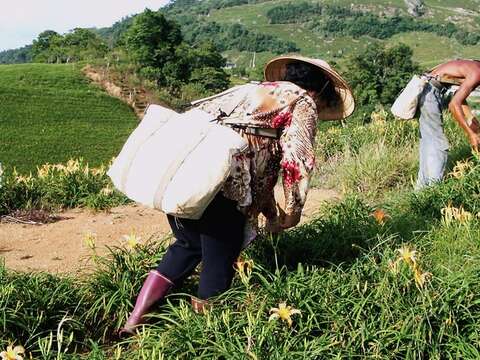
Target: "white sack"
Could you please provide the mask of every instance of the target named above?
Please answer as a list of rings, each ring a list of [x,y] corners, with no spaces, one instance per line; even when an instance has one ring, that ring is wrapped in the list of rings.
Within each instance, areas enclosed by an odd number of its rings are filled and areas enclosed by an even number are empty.
[[[130,137],[108,173],[116,187],[131,199],[145,205],[179,217],[198,219],[218,191],[229,174],[232,154],[247,148],[247,143],[239,134],[227,127],[210,122],[212,116],[196,108],[183,114],[151,105],[147,111],[143,120]]]
[[[391,112],[397,117],[403,119],[410,119],[414,118],[417,109],[418,103],[419,98],[425,87],[427,80],[415,74],[395,101],[391,108]]]

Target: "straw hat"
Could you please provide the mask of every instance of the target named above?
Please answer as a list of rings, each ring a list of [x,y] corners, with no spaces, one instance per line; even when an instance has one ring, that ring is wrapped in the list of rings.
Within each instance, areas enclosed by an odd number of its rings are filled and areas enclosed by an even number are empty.
[[[341,100],[336,104],[319,110],[319,119],[326,120],[337,120],[345,118],[351,115],[355,108],[355,101],[351,89],[347,83],[326,61],[319,59],[314,59],[301,56],[292,55],[288,56],[284,56],[276,57],[266,64],[264,71],[264,76],[267,81],[281,81],[285,79],[286,69],[287,64],[295,62],[305,62],[317,67],[332,81]]]

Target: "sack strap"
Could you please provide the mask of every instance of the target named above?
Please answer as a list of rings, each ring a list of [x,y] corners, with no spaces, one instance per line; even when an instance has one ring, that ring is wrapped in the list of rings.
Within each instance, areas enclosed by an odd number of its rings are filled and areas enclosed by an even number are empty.
[[[246,134],[263,137],[271,138],[276,139],[280,139],[284,129],[283,127],[275,128],[268,127],[264,127],[262,123],[255,124],[255,114],[250,114],[246,116],[242,119],[229,119],[231,114],[228,115],[223,112],[217,119],[213,120],[218,122],[224,125],[232,127],[234,129],[238,129],[243,130]],[[281,111],[286,108],[295,105],[304,95],[300,95],[288,104],[282,107],[274,110],[277,111]],[[241,104],[239,103],[237,106]]]
[[[269,138],[276,139],[280,139],[284,128],[271,128],[259,127],[243,124],[226,123],[225,125],[230,127],[235,130],[242,130],[246,134],[256,136]]]

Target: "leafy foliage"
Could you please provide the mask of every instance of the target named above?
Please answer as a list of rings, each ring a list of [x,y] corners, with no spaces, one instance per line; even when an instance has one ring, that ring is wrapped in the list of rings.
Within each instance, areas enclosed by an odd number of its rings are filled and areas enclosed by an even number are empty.
[[[480,42],[480,35],[476,32],[470,31],[460,28],[451,22],[441,24],[415,19],[411,17],[397,14],[390,17],[382,17],[371,12],[356,11],[349,8],[336,5],[322,5],[304,2],[302,3],[289,3],[272,7],[266,14],[271,24],[284,24],[302,22],[311,22],[310,27],[326,34],[340,34],[357,38],[361,36],[368,36],[379,39],[386,39],[400,33],[419,31],[434,33],[441,36],[453,37],[459,42],[464,45],[474,45]]]
[[[128,199],[114,189],[106,173],[105,167],[91,169],[81,160],[70,160],[67,164],[45,165],[39,167],[36,176],[27,176],[21,175],[7,168],[2,175],[0,185],[0,215],[10,214],[16,210],[44,209],[48,211],[79,207],[87,207],[98,210],[104,210],[119,205],[127,203]]]
[[[451,175],[443,182],[433,187],[429,187],[420,192],[412,194],[411,200],[411,206],[417,214],[425,214],[438,219],[442,217],[442,209],[448,206],[461,207],[474,214],[480,213],[480,159],[477,154],[472,160],[465,162],[465,169]]]
[[[185,36],[185,40],[190,43],[195,44],[209,39],[213,41],[220,51],[232,50],[256,52],[269,51],[278,54],[282,53],[300,51],[294,42],[281,40],[274,36],[251,30],[240,24],[221,24],[214,22],[200,22],[192,21],[189,25],[185,25],[182,29]]]
[[[311,19],[317,16],[322,15],[322,7],[319,3],[314,4],[305,2],[300,2],[296,3],[291,3],[274,7],[267,11],[266,15],[269,20],[271,24],[294,23],[301,23]]]
[[[374,104],[391,105],[397,96],[411,77],[411,76],[419,71],[418,65],[414,63],[412,59],[413,51],[408,46],[401,44],[390,48],[386,48],[378,44],[374,44],[366,49],[363,53],[350,59],[348,66],[347,78],[355,93],[356,100],[358,105],[369,108],[368,110],[360,109],[356,111],[361,112],[365,112],[370,114],[373,109]]]
[[[108,48],[104,42],[96,33],[91,30],[82,28],[76,28],[65,35],[61,35],[56,32],[51,30],[47,30],[39,34],[36,40],[34,40],[31,49],[31,54],[32,58],[35,62],[56,63],[67,63],[82,60],[89,60],[103,57],[107,54]]]
[[[228,85],[228,77],[222,68],[226,62],[212,43],[206,41],[193,48],[183,43],[182,35],[177,23],[166,19],[162,13],[148,10],[137,16],[125,36],[125,45],[132,58],[140,65],[140,73],[144,76],[155,81],[161,86],[166,86],[178,90],[185,83],[194,82],[204,90],[209,91],[224,90]]]
[[[475,32],[471,32],[461,29],[451,22],[440,24],[417,20],[411,17],[397,15],[390,17],[384,18],[372,13],[355,11],[345,8],[331,6],[326,8],[325,12],[326,20],[322,23],[318,22],[313,27],[330,34],[339,33],[352,36],[356,38],[365,35],[380,39],[386,39],[400,33],[418,31],[430,32],[442,36],[453,37],[463,45],[474,45],[480,42],[480,35]]]
[[[1,51],[0,54],[0,64],[9,64],[22,63],[26,63],[31,61],[31,44],[23,47],[16,49]]]

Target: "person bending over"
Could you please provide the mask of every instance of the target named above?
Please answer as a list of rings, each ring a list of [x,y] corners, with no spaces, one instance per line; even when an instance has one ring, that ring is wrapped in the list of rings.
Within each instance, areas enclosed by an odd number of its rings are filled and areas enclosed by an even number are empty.
[[[419,100],[420,110],[420,152],[419,157],[420,163],[416,189],[420,189],[442,179],[444,174],[448,155],[449,143],[444,133],[442,112],[443,108],[443,96],[450,85],[455,83],[460,85],[448,106],[454,118],[465,133],[474,151],[478,151],[480,141],[478,121],[473,115],[465,100],[480,84],[480,61],[474,60],[455,60],[439,65],[424,75],[429,80]]]
[[[197,297],[192,297],[192,305],[195,311],[202,311],[208,299],[225,291],[230,287],[234,272],[233,266],[241,251],[255,236],[258,214],[263,214],[267,220],[267,229],[273,233],[295,226],[299,221],[309,186],[309,177],[314,167],[314,141],[318,119],[328,120],[341,119],[350,115],[354,109],[354,100],[350,89],[345,80],[324,61],[297,56],[282,56],[274,59],[267,64],[265,70],[266,83],[248,84],[236,91],[228,91],[198,102],[196,106],[219,120],[242,125],[233,127],[247,139],[250,148],[245,152],[233,157],[230,175],[221,190],[209,205],[199,220],[181,219],[168,215],[168,220],[176,240],[168,249],[155,270],[149,273],[137,298],[134,308],[120,334],[133,334],[136,327],[143,322],[143,317],[153,304],[164,298],[172,287],[181,283],[202,261]],[[277,212],[277,204],[274,197],[274,187],[280,172],[282,173],[285,198],[284,208]],[[199,164],[199,169],[209,165],[207,158],[204,164]],[[245,96],[239,96],[240,92],[247,88]]]

